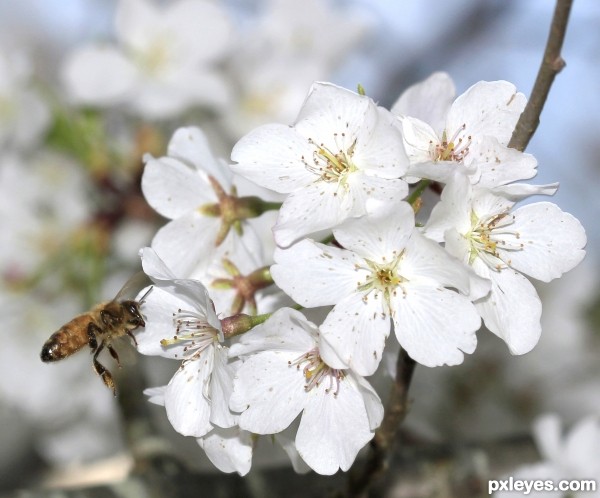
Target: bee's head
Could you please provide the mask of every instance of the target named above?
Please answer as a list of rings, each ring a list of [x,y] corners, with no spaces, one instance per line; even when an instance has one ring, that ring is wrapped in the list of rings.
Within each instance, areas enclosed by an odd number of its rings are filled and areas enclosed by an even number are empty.
[[[139,327],[145,327],[145,322],[141,314],[140,307],[140,303],[136,301],[130,300],[132,301],[124,301],[122,304],[124,308],[128,314],[127,323],[130,324],[132,329]]]

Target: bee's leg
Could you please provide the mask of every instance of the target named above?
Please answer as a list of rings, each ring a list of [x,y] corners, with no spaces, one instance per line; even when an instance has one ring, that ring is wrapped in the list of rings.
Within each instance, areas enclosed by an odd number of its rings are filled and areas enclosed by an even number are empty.
[[[97,340],[96,336],[97,332],[102,332],[99,328],[94,322],[90,322],[87,329],[88,341],[88,343],[92,351],[91,351],[93,354],[98,347]]]
[[[106,346],[109,351],[111,355],[116,361],[119,368],[121,368],[121,366],[119,358],[117,352],[112,346],[111,344],[107,344]]]
[[[87,329],[88,339],[88,343],[93,354],[93,367],[95,372],[100,376],[107,387],[113,391],[113,395],[116,396],[116,389],[111,373],[96,359],[105,346],[104,342],[98,343],[97,337],[102,331],[94,322],[90,322]],[[109,350],[112,349],[109,345]]]
[[[108,370],[94,358],[93,363],[94,369],[98,375],[100,375],[104,383],[107,387],[113,391],[113,394],[116,398],[116,388],[112,376]]]
[[[135,346],[137,347],[138,345],[137,341],[134,334],[129,330],[127,330],[127,335],[132,339]]]
[[[116,389],[115,384],[113,378],[111,374],[97,359],[99,353],[103,350],[104,346],[104,342],[102,342],[97,348],[94,353],[93,358],[93,367],[95,371],[102,379],[104,383],[107,387],[113,391],[113,395],[116,396]],[[109,345],[109,350],[112,349]]]

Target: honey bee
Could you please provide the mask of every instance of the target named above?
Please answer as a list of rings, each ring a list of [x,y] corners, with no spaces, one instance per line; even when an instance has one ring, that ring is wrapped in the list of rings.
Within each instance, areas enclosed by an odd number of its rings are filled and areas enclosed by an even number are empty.
[[[102,350],[107,349],[120,367],[119,357],[111,342],[117,338],[128,335],[137,347],[137,342],[132,332],[140,327],[145,327],[145,322],[140,310],[141,305],[152,288],[151,286],[140,301],[122,299],[145,275],[140,272],[129,279],[113,300],[101,303],[95,306],[87,312],[77,316],[53,333],[43,346],[40,356],[43,362],[55,362],[70,356],[88,345],[93,355],[93,369],[102,379],[105,385],[116,395],[115,383],[111,374],[98,360],[98,356]]]

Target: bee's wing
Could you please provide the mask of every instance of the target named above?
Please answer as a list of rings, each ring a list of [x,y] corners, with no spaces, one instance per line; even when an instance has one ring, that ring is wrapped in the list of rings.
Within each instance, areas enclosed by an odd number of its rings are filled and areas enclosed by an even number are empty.
[[[134,299],[139,292],[145,287],[149,286],[151,283],[151,281],[147,275],[143,271],[139,271],[130,277],[125,283],[121,289],[117,294],[114,299],[115,301],[119,301],[127,299]]]

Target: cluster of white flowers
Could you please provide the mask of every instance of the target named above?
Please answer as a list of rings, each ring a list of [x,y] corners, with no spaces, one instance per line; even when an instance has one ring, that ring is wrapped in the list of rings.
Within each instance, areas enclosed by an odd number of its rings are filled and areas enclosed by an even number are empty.
[[[212,137],[227,143],[269,116],[295,113],[313,79],[328,77],[345,60],[348,50],[366,35],[365,22],[334,2],[282,0],[264,2],[262,8],[250,13],[245,6],[211,0],[117,0],[112,37],[98,36],[98,22],[104,15],[90,16],[90,26],[77,34],[89,38],[64,44],[71,36],[68,20],[45,16],[22,16],[31,6],[6,10],[0,53],[0,215],[4,221],[0,239],[0,301],[7,344],[0,355],[0,421],[7,409],[16,413],[24,434],[35,434],[36,452],[56,464],[106,455],[121,447],[114,401],[93,376],[76,375],[88,367],[86,354],[76,355],[49,374],[49,366],[40,362],[39,348],[68,318],[115,294],[118,286],[138,263],[135,252],[148,243],[159,222],[141,198],[138,181],[144,152],[163,150],[165,133],[172,133],[174,120],[197,119]],[[175,135],[166,159],[148,157],[143,189],[151,206],[173,221],[160,231],[153,244],[174,274],[219,284],[211,289],[211,298],[222,315],[277,309],[287,298],[264,281],[265,266],[271,263],[271,249],[261,250],[262,241],[242,215],[256,212],[253,199],[243,206],[236,199],[238,181],[225,164],[213,158],[203,133],[189,129]],[[240,428],[214,416],[215,428],[201,440],[206,452],[223,444],[218,435],[238,433]],[[0,450],[0,474],[9,476],[5,461],[19,465],[13,444],[6,444],[6,458]],[[19,34],[21,16],[34,24]],[[110,2],[96,6],[99,14],[111,11]],[[184,188],[193,190],[187,200],[176,193]],[[200,204],[210,205],[204,215],[195,209]],[[31,375],[14,377],[14,372],[23,370]],[[63,392],[69,402],[55,403]]]
[[[103,108],[120,108],[148,120],[172,119],[194,108],[208,108],[215,112],[230,133],[237,136],[266,119],[292,119],[306,92],[306,86],[316,79],[332,72],[343,58],[344,53],[367,35],[368,24],[363,18],[329,3],[320,1],[270,0],[265,2],[253,21],[244,26],[237,25],[231,11],[220,3],[207,0],[178,0],[161,6],[154,0],[118,0],[114,24],[115,41],[102,43],[94,42],[79,47],[69,54],[62,68],[62,78],[67,97],[73,104]]]
[[[228,49],[227,44],[231,29],[228,17],[218,5],[204,0],[181,0],[162,9],[146,0],[122,0],[118,5],[115,22],[117,44],[113,45],[92,45],[80,47],[71,54],[63,70],[63,77],[68,94],[75,103],[103,106],[125,105],[133,112],[149,119],[172,117],[182,112],[192,105],[205,104],[223,104],[228,98],[227,85],[214,66]]]
[[[166,387],[148,389],[149,400],[164,405],[172,426],[182,434],[195,437],[213,463],[223,471],[245,474],[250,468],[255,435],[275,435],[299,472],[307,466],[322,475],[349,469],[360,449],[372,438],[385,412],[376,391],[365,378],[377,372],[392,329],[401,347],[417,362],[430,367],[460,364],[477,347],[476,333],[482,324],[505,341],[513,355],[533,349],[540,335],[541,302],[528,277],[548,282],[576,266],[583,258],[586,235],[579,221],[550,202],[514,205],[535,194],[552,195],[558,186],[515,183],[535,176],[536,158],[506,146],[527,100],[508,81],[478,82],[455,100],[453,82],[440,72],[404,92],[390,111],[378,106],[370,97],[327,83],[314,83],[293,125],[269,124],[253,129],[232,148],[232,165],[213,156],[201,129],[181,128],[173,135],[166,158],[147,157],[142,184],[148,202],[171,221],[156,234],[151,247],[141,250],[143,268],[155,284],[142,306],[147,328],[136,333],[140,353],[177,359],[182,364]],[[285,196],[279,206],[251,196],[237,197],[235,174]],[[279,209],[272,235],[277,246],[272,254],[264,254],[272,245],[254,232],[249,220],[260,223],[264,212]],[[424,205],[419,193],[434,183],[444,190],[435,206]],[[319,307],[325,314],[320,325],[312,324],[300,310],[289,308],[292,299],[302,309]]]

